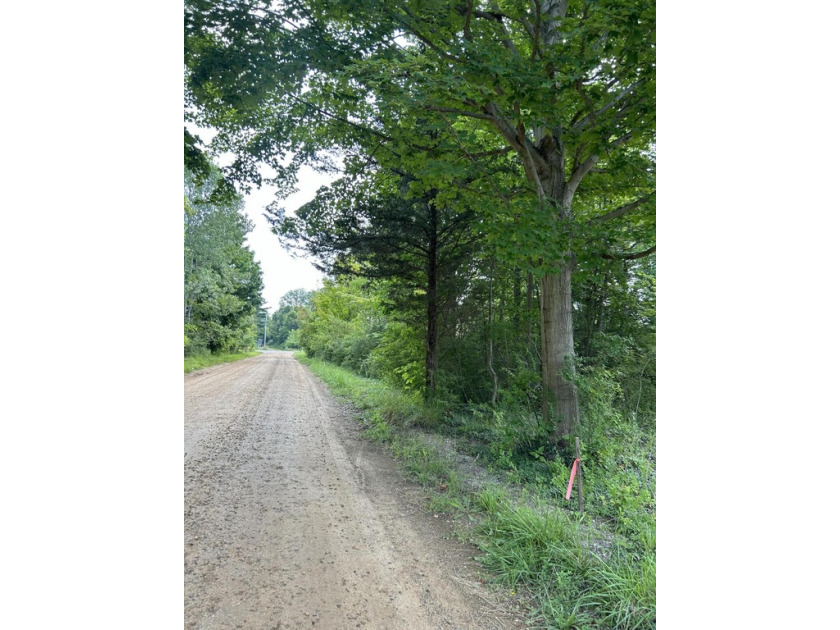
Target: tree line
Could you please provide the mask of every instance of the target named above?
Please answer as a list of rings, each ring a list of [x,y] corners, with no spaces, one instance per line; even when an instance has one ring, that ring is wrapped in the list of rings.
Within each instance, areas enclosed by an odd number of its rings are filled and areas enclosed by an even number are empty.
[[[595,383],[629,415],[650,422],[655,414],[655,11],[653,1],[498,1],[462,0],[337,2],[304,0],[275,4],[258,0],[189,0],[185,6],[185,75],[188,118],[218,131],[209,149],[236,156],[224,176],[244,189],[268,181],[278,186],[281,198],[295,187],[297,169],[304,164],[343,176],[292,215],[277,202],[266,213],[281,243],[311,255],[332,280],[314,296],[297,338],[306,350],[398,382],[430,400],[519,405],[534,411],[549,443],[564,445],[577,430]],[[200,162],[203,154],[198,139],[185,131],[185,155]]]
[[[262,302],[262,271],[251,250],[245,246],[246,235],[254,227],[242,212],[243,198],[233,193],[219,194],[225,187],[220,185],[221,175],[218,170],[210,167],[203,173],[185,169],[184,185],[184,357],[213,353],[232,353],[254,349],[257,335],[256,314]]]

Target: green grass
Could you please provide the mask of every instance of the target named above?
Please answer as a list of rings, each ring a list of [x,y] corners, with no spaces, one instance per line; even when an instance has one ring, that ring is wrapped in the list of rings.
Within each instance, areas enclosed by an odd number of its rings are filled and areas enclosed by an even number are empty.
[[[650,496],[637,492],[641,485],[634,485],[625,464],[598,469],[598,474],[588,476],[590,487],[595,483],[609,501],[593,514],[579,515],[575,501],[570,509],[560,496],[568,472],[559,459],[550,461],[538,453],[517,447],[516,441],[530,430],[530,426],[508,435],[515,423],[495,412],[490,418],[452,415],[442,423],[440,407],[427,407],[419,398],[298,352],[295,357],[310,367],[336,394],[347,398],[359,408],[366,437],[390,448],[408,476],[430,491],[429,510],[447,513],[474,524],[462,536],[483,551],[479,558],[498,583],[533,602],[531,628],[595,630],[643,630],[656,627],[655,485]],[[487,485],[470,491],[457,473],[454,461],[427,436],[411,431],[417,426],[446,430],[451,436],[459,434],[479,450],[483,460],[498,471],[507,473],[508,485]],[[610,527],[609,536],[597,548],[591,541],[594,530],[593,517],[603,518],[598,527]],[[603,457],[614,455],[602,445]]]
[[[214,365],[232,362],[259,355],[259,352],[254,352],[219,354],[212,354],[200,356],[188,357],[184,358],[184,373],[188,373],[200,369]]]
[[[294,357],[306,365],[329,386],[333,393],[346,398],[362,411],[365,424],[375,426],[384,423],[388,425],[425,425],[435,421],[434,415],[439,411],[426,408],[419,397],[406,392],[396,390],[380,381],[360,376],[348,370],[320,360],[308,357],[302,352],[296,352]]]
[[[586,543],[587,529],[583,518],[547,505],[515,506],[493,501],[489,507],[488,518],[481,523],[475,540],[484,553],[479,560],[496,575],[497,580],[510,589],[526,588],[538,603],[535,617],[540,619],[540,628],[568,628],[640,630],[655,628],[656,603],[655,555],[649,554],[638,557],[627,555],[613,549],[606,559],[592,551]]]
[[[395,455],[409,475],[421,484],[424,488],[433,487],[437,488],[444,487],[454,492],[460,489],[462,484],[451,461],[439,454],[436,449],[419,438],[401,435],[392,441],[392,449]]]

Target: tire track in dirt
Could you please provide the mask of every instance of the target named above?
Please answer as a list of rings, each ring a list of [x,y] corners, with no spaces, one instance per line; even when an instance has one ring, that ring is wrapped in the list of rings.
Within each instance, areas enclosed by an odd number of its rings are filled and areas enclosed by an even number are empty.
[[[392,460],[380,448],[362,441],[352,416],[335,402],[321,383],[287,353],[273,352],[185,377],[184,564],[185,629],[367,628],[372,629],[507,628],[524,627],[521,618],[493,598],[479,583],[473,548],[453,541],[447,524],[422,510],[422,491],[402,480]]]

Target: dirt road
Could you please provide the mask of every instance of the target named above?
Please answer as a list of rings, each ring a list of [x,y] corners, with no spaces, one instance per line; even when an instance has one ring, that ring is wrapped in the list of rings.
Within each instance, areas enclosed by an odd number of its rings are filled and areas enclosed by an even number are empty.
[[[422,491],[403,481],[393,461],[380,447],[363,441],[349,410],[340,406],[317,378],[285,352],[269,352],[257,357],[184,376],[185,410],[184,519],[185,548],[185,628],[195,629],[383,629],[391,630],[524,628],[524,621],[502,607],[480,582],[474,549],[453,539],[449,524],[422,509]]]

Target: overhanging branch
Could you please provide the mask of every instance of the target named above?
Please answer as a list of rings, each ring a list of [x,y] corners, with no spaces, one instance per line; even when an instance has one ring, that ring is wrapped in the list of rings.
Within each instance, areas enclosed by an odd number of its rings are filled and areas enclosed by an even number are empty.
[[[652,254],[656,252],[656,246],[654,246],[641,252],[622,254],[614,254],[602,253],[601,257],[608,260],[632,260],[642,258]]]
[[[453,113],[462,116],[492,121],[494,120],[494,116],[487,114],[483,114],[452,108],[433,106],[430,105],[425,107],[427,110],[446,113]]]
[[[591,223],[602,222],[619,217],[633,210],[655,196],[656,192],[654,191],[632,202],[618,208],[608,213],[593,218],[588,222]]]

